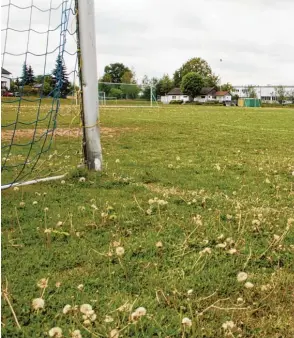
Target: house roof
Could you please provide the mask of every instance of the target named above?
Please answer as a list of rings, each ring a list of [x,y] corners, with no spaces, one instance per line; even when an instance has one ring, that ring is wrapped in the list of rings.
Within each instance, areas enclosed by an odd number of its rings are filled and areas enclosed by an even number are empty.
[[[217,96],[221,96],[230,95],[229,91],[218,91],[218,93],[217,91],[215,95]]]
[[[207,95],[216,91],[215,90],[213,87],[205,87],[201,89],[200,94],[201,95]]]
[[[1,67],[1,74],[10,75],[11,73],[5,69]]]
[[[183,95],[183,94],[180,88],[174,88],[168,92],[167,95]]]

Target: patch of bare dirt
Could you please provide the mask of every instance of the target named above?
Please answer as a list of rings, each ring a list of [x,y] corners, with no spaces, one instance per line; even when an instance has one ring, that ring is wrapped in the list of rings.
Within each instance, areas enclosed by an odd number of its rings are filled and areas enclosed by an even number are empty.
[[[112,128],[108,127],[100,127],[102,137],[106,136],[107,137],[113,137],[118,135],[124,132],[131,132],[136,131],[140,128],[133,128],[125,127],[121,128],[115,127]],[[54,136],[65,137],[71,137],[75,138],[82,137],[82,128],[57,128],[54,132]],[[34,129],[19,129],[15,131],[14,139],[32,138],[34,134]],[[5,141],[11,140],[13,134],[13,130],[1,130],[1,140]],[[46,129],[37,129],[36,134],[37,137],[40,136],[46,132]],[[48,133],[51,135],[51,132]]]

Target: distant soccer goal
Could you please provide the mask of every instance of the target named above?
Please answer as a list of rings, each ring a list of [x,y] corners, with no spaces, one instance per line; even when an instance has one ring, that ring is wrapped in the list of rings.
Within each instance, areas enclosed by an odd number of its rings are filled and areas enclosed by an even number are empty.
[[[149,85],[130,84],[126,83],[121,83],[99,82],[98,84],[99,102],[102,107],[154,107],[158,106],[156,95],[155,88]]]

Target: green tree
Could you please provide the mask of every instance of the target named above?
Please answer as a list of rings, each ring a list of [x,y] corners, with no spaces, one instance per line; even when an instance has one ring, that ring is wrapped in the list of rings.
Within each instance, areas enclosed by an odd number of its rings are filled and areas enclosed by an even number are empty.
[[[22,69],[21,81],[21,85],[24,86],[28,84],[28,68],[26,64],[27,63],[24,63]]]
[[[19,89],[19,87],[21,84],[21,83],[18,77],[17,77],[15,81],[15,86],[16,84],[17,89]]]
[[[28,68],[27,73],[27,84],[32,85],[35,83],[35,79],[33,70],[31,66],[31,64]]]
[[[227,91],[231,93],[234,91],[234,88],[231,83],[228,83],[224,84],[220,86],[220,90],[225,91]]]
[[[167,94],[174,86],[174,84],[172,80],[170,78],[168,74],[164,74],[163,76],[158,82],[156,87],[157,95],[163,96]]]
[[[287,97],[285,88],[282,86],[279,86],[275,87],[275,95],[277,99],[277,100],[281,105],[285,99],[286,100]]]
[[[294,90],[293,90],[289,92],[288,91],[287,97],[288,95],[288,99],[293,103],[294,103]]]
[[[214,74],[212,72],[211,68],[207,62],[203,59],[199,57],[197,57],[189,60],[185,63],[174,73],[174,82],[175,86],[179,86],[179,84],[182,80],[185,75],[191,72],[197,73],[198,74],[203,78],[205,86],[209,86],[216,87],[219,81],[219,78]]]
[[[140,91],[140,88],[135,84],[122,84],[121,87],[121,89],[123,93],[124,94],[126,99],[133,99],[137,98]]]
[[[156,98],[157,93],[158,79],[154,77],[150,79],[149,79],[147,75],[144,75],[142,82],[142,88],[143,86],[142,94],[142,98],[144,98],[146,100],[150,100],[151,94],[151,85],[152,87],[152,100],[155,100]]]
[[[123,91],[121,89],[117,88],[111,88],[111,91],[110,89],[109,95],[110,97],[114,97],[118,99],[121,99],[123,95]]]
[[[247,86],[249,87],[245,88],[245,92],[248,98],[257,98],[257,94],[254,87],[252,86]]]
[[[106,82],[121,83],[123,75],[127,72],[131,72],[131,70],[123,64],[121,63],[112,63],[114,64],[107,65],[104,70],[105,75],[109,75],[111,79],[111,81],[104,81]]]
[[[52,79],[55,86],[54,96],[55,95],[57,95],[59,91],[60,93],[60,97],[65,98],[67,98],[66,97],[70,91],[70,85],[67,74],[66,67],[62,59],[61,55],[58,55],[57,59],[56,60],[55,68],[52,72]]]
[[[181,84],[181,90],[185,95],[189,95],[190,99],[194,99],[197,94],[199,94],[204,85],[205,82],[203,78],[204,77],[199,74],[194,72],[190,72],[183,77]]]

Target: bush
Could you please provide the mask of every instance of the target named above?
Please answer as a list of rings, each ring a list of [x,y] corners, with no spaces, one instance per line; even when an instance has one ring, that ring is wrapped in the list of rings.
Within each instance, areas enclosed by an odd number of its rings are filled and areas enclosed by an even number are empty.
[[[182,100],[172,100],[171,99],[170,104],[183,104],[184,101]]]

